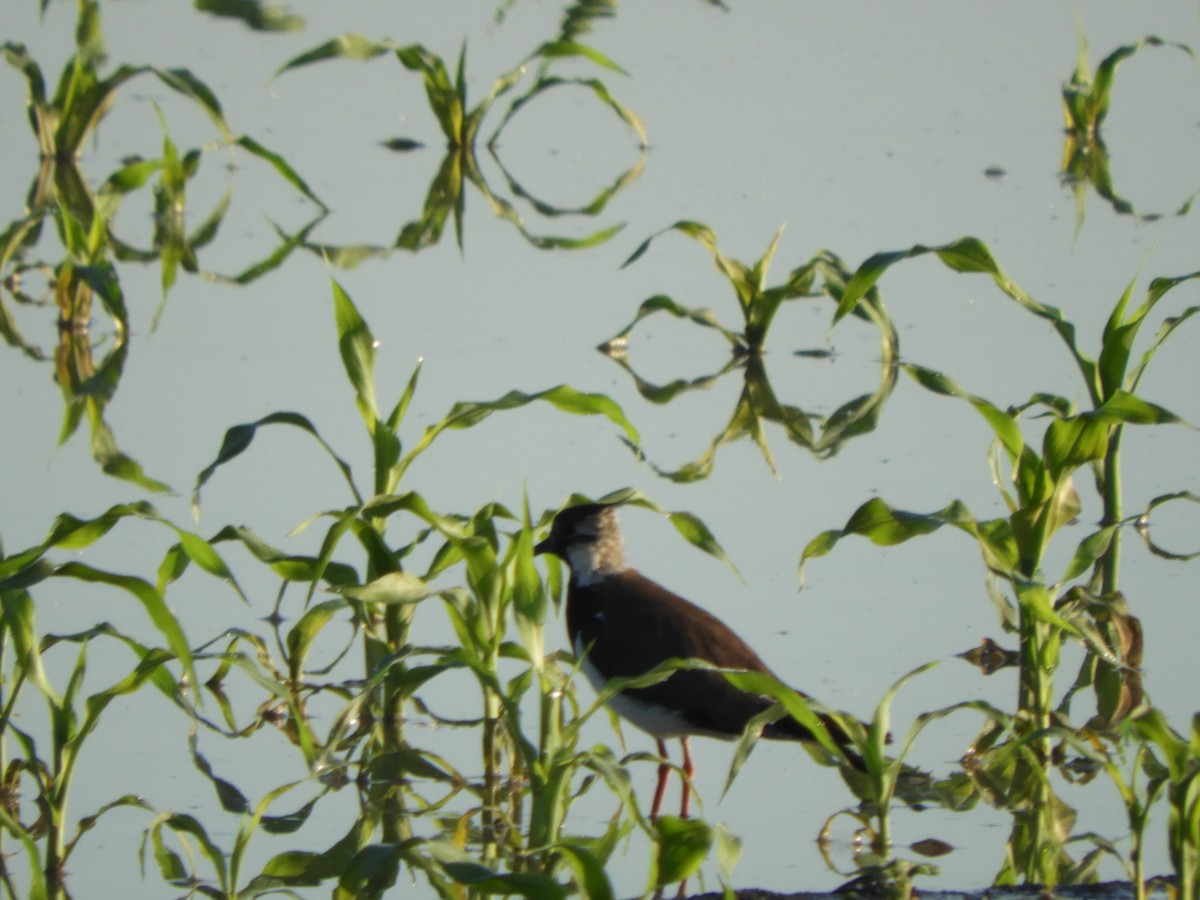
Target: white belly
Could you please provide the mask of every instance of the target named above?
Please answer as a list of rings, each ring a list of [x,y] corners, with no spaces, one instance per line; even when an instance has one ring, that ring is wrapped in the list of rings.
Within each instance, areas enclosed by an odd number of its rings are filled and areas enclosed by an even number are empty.
[[[690,725],[682,714],[657,705],[648,704],[622,694],[617,694],[609,699],[608,704],[619,716],[657,739],[675,738],[698,734],[711,734]],[[597,694],[602,693],[607,682],[588,658],[584,657],[581,668]],[[584,647],[575,646],[576,656],[582,656]],[[717,737],[728,738],[728,735],[712,734]]]

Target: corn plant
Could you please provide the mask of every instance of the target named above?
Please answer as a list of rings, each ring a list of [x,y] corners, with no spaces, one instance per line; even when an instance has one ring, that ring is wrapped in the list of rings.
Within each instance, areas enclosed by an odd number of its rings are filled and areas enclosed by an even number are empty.
[[[457,245],[462,248],[466,191],[468,182],[479,191],[496,216],[512,222],[525,239],[538,248],[575,249],[591,247],[607,241],[624,226],[614,225],[580,238],[532,235],[511,202],[497,195],[481,172],[476,151],[481,124],[498,99],[516,86],[534,59],[584,58],[619,73],[619,67],[591,47],[566,40],[546,43],[520,64],[496,78],[484,99],[469,107],[466,82],[466,46],[461,48],[453,78],[443,58],[419,44],[398,46],[388,41],[375,41],[358,34],[345,34],[319,45],[285,63],[276,75],[310,64],[335,59],[367,60],[391,53],[408,70],[421,74],[430,106],[445,139],[447,152],[430,186],[422,215],[402,228],[391,248],[357,248],[350,256],[381,253],[398,248],[414,251],[437,244],[447,221],[453,215]],[[638,118],[612,97],[602,82],[591,80],[583,82],[640,136],[644,148],[645,132]],[[610,196],[640,173],[640,163],[580,212],[591,216],[602,210]],[[562,82],[547,78],[537,82],[519,102],[523,104]],[[518,106],[513,105],[488,143],[494,148],[499,132]],[[412,147],[412,141],[393,142],[393,146]],[[561,215],[564,211],[546,208],[546,215]],[[347,254],[347,250],[332,254],[335,258]]]
[[[982,243],[968,238],[938,247],[916,246],[904,252],[878,254],[865,262],[847,285],[837,316],[844,316],[890,266],[908,258],[931,253],[954,271],[988,273],[1005,294],[1055,328],[1079,369],[1093,407],[1080,413],[1064,398],[1038,393],[1027,403],[1004,409],[966,391],[939,372],[909,364],[903,368],[928,390],[967,401],[985,419],[995,436],[991,471],[1010,513],[1005,517],[980,521],[958,500],[932,515],[895,510],[878,498],[863,504],[842,529],[823,533],[806,546],[802,561],[827,553],[844,536],[858,533],[881,545],[895,544],[949,525],[973,536],[984,557],[991,595],[1000,609],[1004,626],[1018,634],[1019,684],[1015,733],[1024,750],[992,757],[1002,764],[990,774],[1008,785],[1007,803],[1015,812],[1009,859],[998,879],[1053,884],[1077,871],[1063,850],[1074,814],[1051,793],[1046,771],[1050,761],[1049,733],[1054,721],[1054,681],[1063,637],[1080,639],[1092,651],[1081,679],[1095,685],[1100,713],[1092,725],[1104,729],[1130,713],[1140,697],[1136,679],[1124,677],[1140,658],[1140,643],[1128,638],[1141,632],[1117,593],[1119,534],[1122,523],[1119,457],[1120,435],[1125,424],[1165,424],[1179,421],[1172,413],[1137,396],[1136,387],[1154,353],[1178,326],[1197,311],[1196,306],[1166,320],[1138,365],[1129,370],[1133,342],[1145,317],[1164,294],[1195,275],[1153,281],[1144,304],[1127,316],[1133,284],[1124,291],[1109,317],[1097,360],[1077,349],[1074,326],[1056,309],[1036,302],[1005,275]],[[1050,582],[1041,569],[1050,540],[1082,509],[1071,478],[1084,467],[1091,467],[1104,510],[1098,528],[1080,542],[1064,574]],[[1044,411],[1050,418],[1038,452],[1024,437],[1020,420],[1032,410]],[[979,749],[990,748],[999,734],[993,729],[980,743]],[[1090,572],[1090,581],[1072,588],[1069,583]],[[1007,584],[1010,597],[997,590],[994,581]]]
[[[24,75],[29,95],[28,111],[31,127],[37,140],[41,157],[46,160],[69,162],[77,157],[82,144],[96,128],[115,101],[119,90],[126,82],[142,74],[151,73],[170,89],[195,102],[204,110],[224,134],[229,135],[219,101],[209,88],[186,69],[164,70],[149,66],[122,66],[106,77],[101,77],[99,70],[104,61],[104,46],[97,0],[79,0],[74,52],[65,65],[53,96],[48,96],[41,68],[21,44],[6,41],[1,48],[7,61]]]
[[[659,475],[681,483],[709,477],[720,446],[748,437],[755,442],[772,473],[779,474],[767,441],[765,427],[769,422],[782,426],[788,439],[822,459],[834,455],[849,439],[873,431],[897,379],[898,337],[877,291],[873,290],[855,314],[872,323],[880,332],[881,365],[879,389],[841,404],[830,416],[821,417],[779,400],[768,379],[762,345],[774,316],[784,301],[825,296],[839,302],[850,275],[836,256],[824,251],[791,273],[785,285],[766,287],[766,276],[783,229],[777,232],[767,252],[752,268],[719,252],[714,233],[703,225],[681,221],[667,230],[680,230],[708,248],[718,270],[727,277],[737,296],[745,319],[745,330],[740,334],[725,327],[711,310],[687,308],[666,295],[656,295],[642,302],[632,322],[597,348],[631,373],[640,394],[653,403],[666,404],[685,391],[707,387],[735,368],[743,370],[744,388],[726,427],[714,437],[707,451],[694,461],[672,470],[653,465]],[[639,377],[627,359],[630,336],[642,319],[661,312],[717,331],[730,345],[734,356],[719,372],[691,381],[680,380],[664,386],[649,384]],[[627,262],[626,266],[646,251],[652,238],[643,243]]]
[[[253,30],[263,32],[289,32],[303,29],[307,23],[304,17],[293,13],[275,5],[256,0],[196,0],[193,5],[195,9],[214,16],[235,19]]]
[[[646,239],[622,265],[629,266],[644,255],[655,238],[672,231],[677,231],[697,241],[708,250],[717,269],[727,280],[735,295],[743,322],[743,331],[736,332],[724,326],[711,310],[686,308],[665,295],[656,295],[643,302],[632,322],[600,346],[605,351],[624,349],[635,326],[648,315],[663,312],[718,331],[737,355],[758,355],[762,353],[769,329],[784,302],[827,295],[840,302],[847,274],[836,255],[823,252],[791,272],[783,283],[773,287],[767,286],[767,276],[783,231],[782,226],[775,234],[765,253],[751,266],[727,256],[718,249],[716,234],[704,224],[688,221],[679,221]],[[877,294],[871,293],[861,304],[855,303],[850,308],[854,315],[874,323],[881,331],[881,350],[885,358],[894,357],[898,350],[898,340]],[[817,277],[824,279],[821,288],[817,288]]]
[[[706,479],[712,472],[718,450],[724,445],[748,438],[754,442],[771,472],[778,477],[779,472],[767,438],[767,425],[780,426],[789,440],[821,459],[832,457],[850,440],[873,431],[896,384],[898,371],[895,360],[885,360],[880,366],[880,385],[875,391],[853,398],[840,406],[830,415],[819,415],[779,400],[769,380],[764,359],[758,356],[734,357],[719,372],[693,380],[680,380],[661,386],[648,383],[634,371],[623,350],[605,350],[606,354],[630,374],[639,393],[652,403],[666,404],[687,391],[710,388],[720,377],[739,369],[743,377],[743,389],[726,425],[714,436],[705,452],[699,457],[676,468],[669,469],[647,460],[658,475],[676,482],[685,483]]]
[[[324,211],[325,207],[284,159],[248,136],[235,137],[227,124],[219,100],[208,87],[188,70],[124,65],[105,77],[100,74],[105,58],[98,3],[94,0],[79,0],[74,53],[67,62],[53,96],[48,96],[41,68],[21,44],[7,42],[1,46],[6,60],[25,75],[29,96],[28,110],[42,162],[26,203],[35,221],[22,229],[20,245],[13,248],[18,261],[39,240],[41,217],[67,210],[86,227],[98,217],[108,225],[121,198],[157,171],[162,175],[155,199],[156,247],[144,258],[162,259],[164,295],[173,283],[177,267],[195,265],[191,248],[212,238],[228,200],[200,228],[189,243],[180,231],[185,185],[195,172],[201,154],[196,149],[180,156],[170,139],[162,112],[154,106],[164,131],[163,157],[155,163],[139,158],[121,168],[106,180],[101,197],[94,196],[78,166],[79,151],[87,138],[95,133],[125,84],[141,74],[153,74],[170,89],[199,105],[218,128],[222,145],[237,146],[269,164],[297,190]],[[140,257],[110,235],[110,243],[119,259]]]
[[[1144,36],[1134,43],[1117,48],[1104,58],[1093,74],[1088,59],[1088,42],[1080,29],[1080,49],[1076,67],[1070,79],[1062,88],[1063,109],[1066,126],[1062,167],[1062,179],[1073,188],[1076,201],[1077,229],[1082,223],[1088,184],[1119,213],[1133,215],[1143,219],[1159,218],[1153,214],[1137,214],[1133,204],[1116,192],[1111,175],[1107,149],[1100,129],[1110,107],[1112,89],[1117,68],[1123,62],[1147,47],[1174,47],[1194,57],[1193,51],[1186,45],[1166,42],[1156,36]],[[1190,198],[1176,214],[1183,215],[1191,208]]]
[[[933,805],[956,811],[966,810],[979,799],[962,772],[938,780],[906,763],[917,737],[929,723],[966,709],[985,706],[970,701],[919,715],[891,753],[891,705],[896,695],[908,682],[937,664],[927,663],[901,677],[886,692],[866,724],[851,715],[818,707],[812,700],[773,679],[757,673],[726,672],[724,677],[740,688],[773,698],[778,704],[749,726],[737,744],[725,787],[727,791],[761,736],[762,724],[788,714],[814,733],[816,741],[804,746],[818,763],[836,766],[850,790],[859,801],[857,806],[844,808],[827,817],[818,839],[823,853],[837,820],[848,817],[856,824],[856,871],[841,874],[853,877],[840,891],[864,890],[884,897],[909,898],[915,877],[938,874],[935,867],[894,856],[892,814],[896,800],[920,809]],[[840,733],[836,743],[824,721],[835,723]],[[826,853],[830,868],[836,868]]]
[[[1133,720],[1134,727],[1144,740],[1157,746],[1163,757],[1156,767],[1155,777],[1166,784],[1166,796],[1169,809],[1168,834],[1168,848],[1176,879],[1175,892],[1178,897],[1196,896],[1200,888],[1200,715],[1194,716],[1190,735],[1185,739],[1176,733],[1157,710],[1150,709]]]
[[[420,868],[455,879],[468,873],[434,845],[414,841],[410,817],[429,805],[408,806],[408,792],[393,787],[408,780],[408,766],[423,755],[409,744],[402,725],[404,709],[424,680],[449,667],[468,667],[480,680],[484,708],[482,735],[486,773],[477,812],[483,864],[492,878],[504,878],[493,867],[507,859],[501,824],[509,816],[501,797],[501,759],[514,740],[505,722],[514,715],[515,703],[495,675],[502,651],[507,654],[506,625],[514,605],[529,617],[527,606],[540,607],[527,545],[531,546],[528,530],[504,552],[494,520],[508,513],[491,505],[468,519],[434,513],[417,493],[399,489],[408,467],[446,430],[473,427],[494,412],[541,400],[570,413],[607,416],[635,444],[638,434],[611,399],[560,386],[530,395],[514,391],[492,402],[457,404],[403,453],[400,429],[418,384],[416,370],[388,415],[380,411],[373,376],[376,341],[348,295],[335,283],[333,295],[339,350],[373,449],[374,473],[370,488],[361,491],[348,465],[332,450],[306,416],[284,411],[228,430],[215,461],[198,476],[193,502],[198,513],[201,489],[217,470],[249,448],[259,428],[280,424],[300,429],[318,441],[334,461],[351,494],[351,505],[313,517],[307,524],[330,518],[318,556],[300,560],[272,550],[247,529],[225,529],[212,541],[237,540],[286,579],[308,582],[306,611],[287,638],[289,683],[302,684],[305,649],[337,611],[348,611],[362,640],[366,686],[337,717],[339,723],[324,739],[313,732],[293,694],[285,705],[290,728],[314,770],[354,752],[368,777],[363,825],[355,838],[355,871],[383,877],[399,860],[368,839],[378,826],[385,846],[404,845],[424,860]],[[416,605],[434,596],[441,596],[464,640],[460,648],[427,653],[412,645],[411,626]],[[403,559],[432,533],[447,541],[429,578],[455,563],[465,563],[467,589],[435,591],[404,570]],[[413,539],[396,550],[383,536],[388,522],[399,514],[413,515],[421,526]],[[367,563],[361,580],[335,558],[343,537],[354,537]],[[550,854],[557,826],[538,819],[536,854]],[[310,604],[315,591],[323,582],[342,595],[342,599]],[[373,723],[360,737],[348,738],[350,722],[364,719]],[[534,858],[522,850],[514,876]],[[522,652],[540,662],[539,646]],[[527,674],[517,697],[529,688]]]
[[[63,205],[59,218],[67,257],[55,270],[54,292],[59,311],[59,344],[55,354],[56,378],[63,393],[65,409],[58,442],[63,443],[74,434],[85,414],[90,424],[92,455],[106,473],[152,491],[170,490],[166,485],[146,475],[139,463],[119,449],[114,435],[104,418],[105,407],[115,394],[128,352],[126,337],[128,314],[116,269],[107,257],[107,238],[102,218],[98,214],[87,224],[81,222]],[[115,331],[113,345],[99,366],[94,363],[90,324],[94,299],[98,298],[112,319]]]
[[[115,506],[94,519],[84,520],[65,514],[57,519],[42,543],[0,559],[0,649],[9,666],[0,711],[0,742],[4,756],[4,789],[9,800],[0,806],[0,828],[19,841],[29,864],[31,896],[65,897],[64,868],[76,844],[106,812],[121,807],[148,808],[144,800],[130,796],[117,798],[71,827],[68,816],[69,802],[87,738],[94,733],[111,701],[151,684],[174,705],[187,706],[186,685],[196,684],[193,656],[181,627],[165,601],[165,582],[155,585],[137,576],[108,572],[78,561],[53,562],[54,551],[76,551],[90,546],[126,520],[144,520],[170,527],[181,539],[172,552],[239,588],[222,559],[209,542],[166,521],[147,503]],[[34,589],[49,592],[56,579],[68,579],[86,585],[111,586],[138,600],[166,647],[150,647],[102,622],[72,635],[42,635],[36,626]],[[129,673],[104,689],[84,695],[88,654],[93,641],[104,638],[127,646],[136,661]],[[79,647],[64,689],[53,686],[44,661],[52,653],[59,654],[72,645]],[[47,709],[49,749],[42,748],[30,727],[27,693],[39,694]],[[32,824],[15,799],[22,793],[29,792],[39,817]]]
[[[1145,900],[1149,895],[1145,863],[1146,835],[1153,809],[1168,782],[1168,772],[1153,752],[1152,745],[1139,721],[1162,723],[1162,716],[1155,710],[1146,708],[1121,724],[1123,742],[1109,745],[1063,728],[1055,729],[1054,734],[1097,768],[1103,770],[1117,791],[1125,808],[1129,829],[1130,849],[1124,855],[1113,840],[1093,834],[1083,835],[1079,838],[1091,840],[1096,846],[1096,853],[1107,853],[1120,861],[1132,886],[1136,900]],[[1140,732],[1145,736],[1140,740],[1130,740]],[[1126,757],[1132,750],[1132,760]]]

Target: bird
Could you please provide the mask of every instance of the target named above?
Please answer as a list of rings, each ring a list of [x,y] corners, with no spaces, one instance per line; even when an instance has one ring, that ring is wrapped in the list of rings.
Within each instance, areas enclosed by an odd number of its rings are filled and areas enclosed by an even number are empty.
[[[640,676],[669,659],[699,659],[719,668],[745,670],[775,676],[754,650],[714,615],[646,577],[626,562],[616,503],[587,503],[565,508],[555,515],[548,536],[534,547],[534,555],[551,554],[563,560],[570,569],[566,602],[566,628],[575,654],[586,677],[599,694],[612,678]],[[654,738],[661,760],[650,819],[658,819],[670,770],[665,741],[678,737],[683,751],[681,818],[688,818],[691,780],[696,772],[689,745],[691,735],[731,739],[740,737],[751,718],[774,705],[774,699],[738,689],[716,671],[683,668],[651,686],[623,689],[608,701],[617,714]],[[789,716],[764,726],[763,737],[815,742],[813,732]],[[852,766],[863,767],[847,732],[828,715],[819,717]]]

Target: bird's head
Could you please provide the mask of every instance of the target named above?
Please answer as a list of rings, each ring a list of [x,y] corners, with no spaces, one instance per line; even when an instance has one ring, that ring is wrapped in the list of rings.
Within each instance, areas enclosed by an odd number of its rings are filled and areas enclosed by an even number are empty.
[[[535,554],[550,553],[564,560],[570,566],[573,580],[579,584],[585,584],[624,570],[626,566],[615,504],[593,504],[570,507],[559,512],[552,523],[549,535],[534,547]]]

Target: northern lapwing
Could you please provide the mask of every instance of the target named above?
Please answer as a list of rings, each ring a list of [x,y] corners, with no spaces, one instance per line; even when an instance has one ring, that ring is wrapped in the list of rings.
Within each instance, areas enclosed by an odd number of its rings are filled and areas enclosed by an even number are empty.
[[[583,661],[580,666],[598,693],[611,678],[639,676],[672,658],[703,660],[717,667],[773,674],[759,656],[720,619],[639,573],[626,563],[615,504],[592,503],[566,508],[555,516],[549,535],[535,547],[535,554],[551,553],[568,563],[570,574],[566,604],[567,631],[575,654]],[[735,688],[718,671],[678,670],[656,685],[620,691],[609,703],[618,714],[655,738],[660,757],[667,759],[666,739],[681,739],[685,777],[680,815],[688,817],[690,781],[695,771],[688,740],[693,734],[732,740],[740,736],[751,718],[773,705],[773,699]],[[765,726],[763,737],[813,742],[813,733],[789,716]],[[862,766],[845,731],[828,716],[821,720],[853,766]],[[660,767],[650,818],[658,816],[671,766],[664,764]]]

